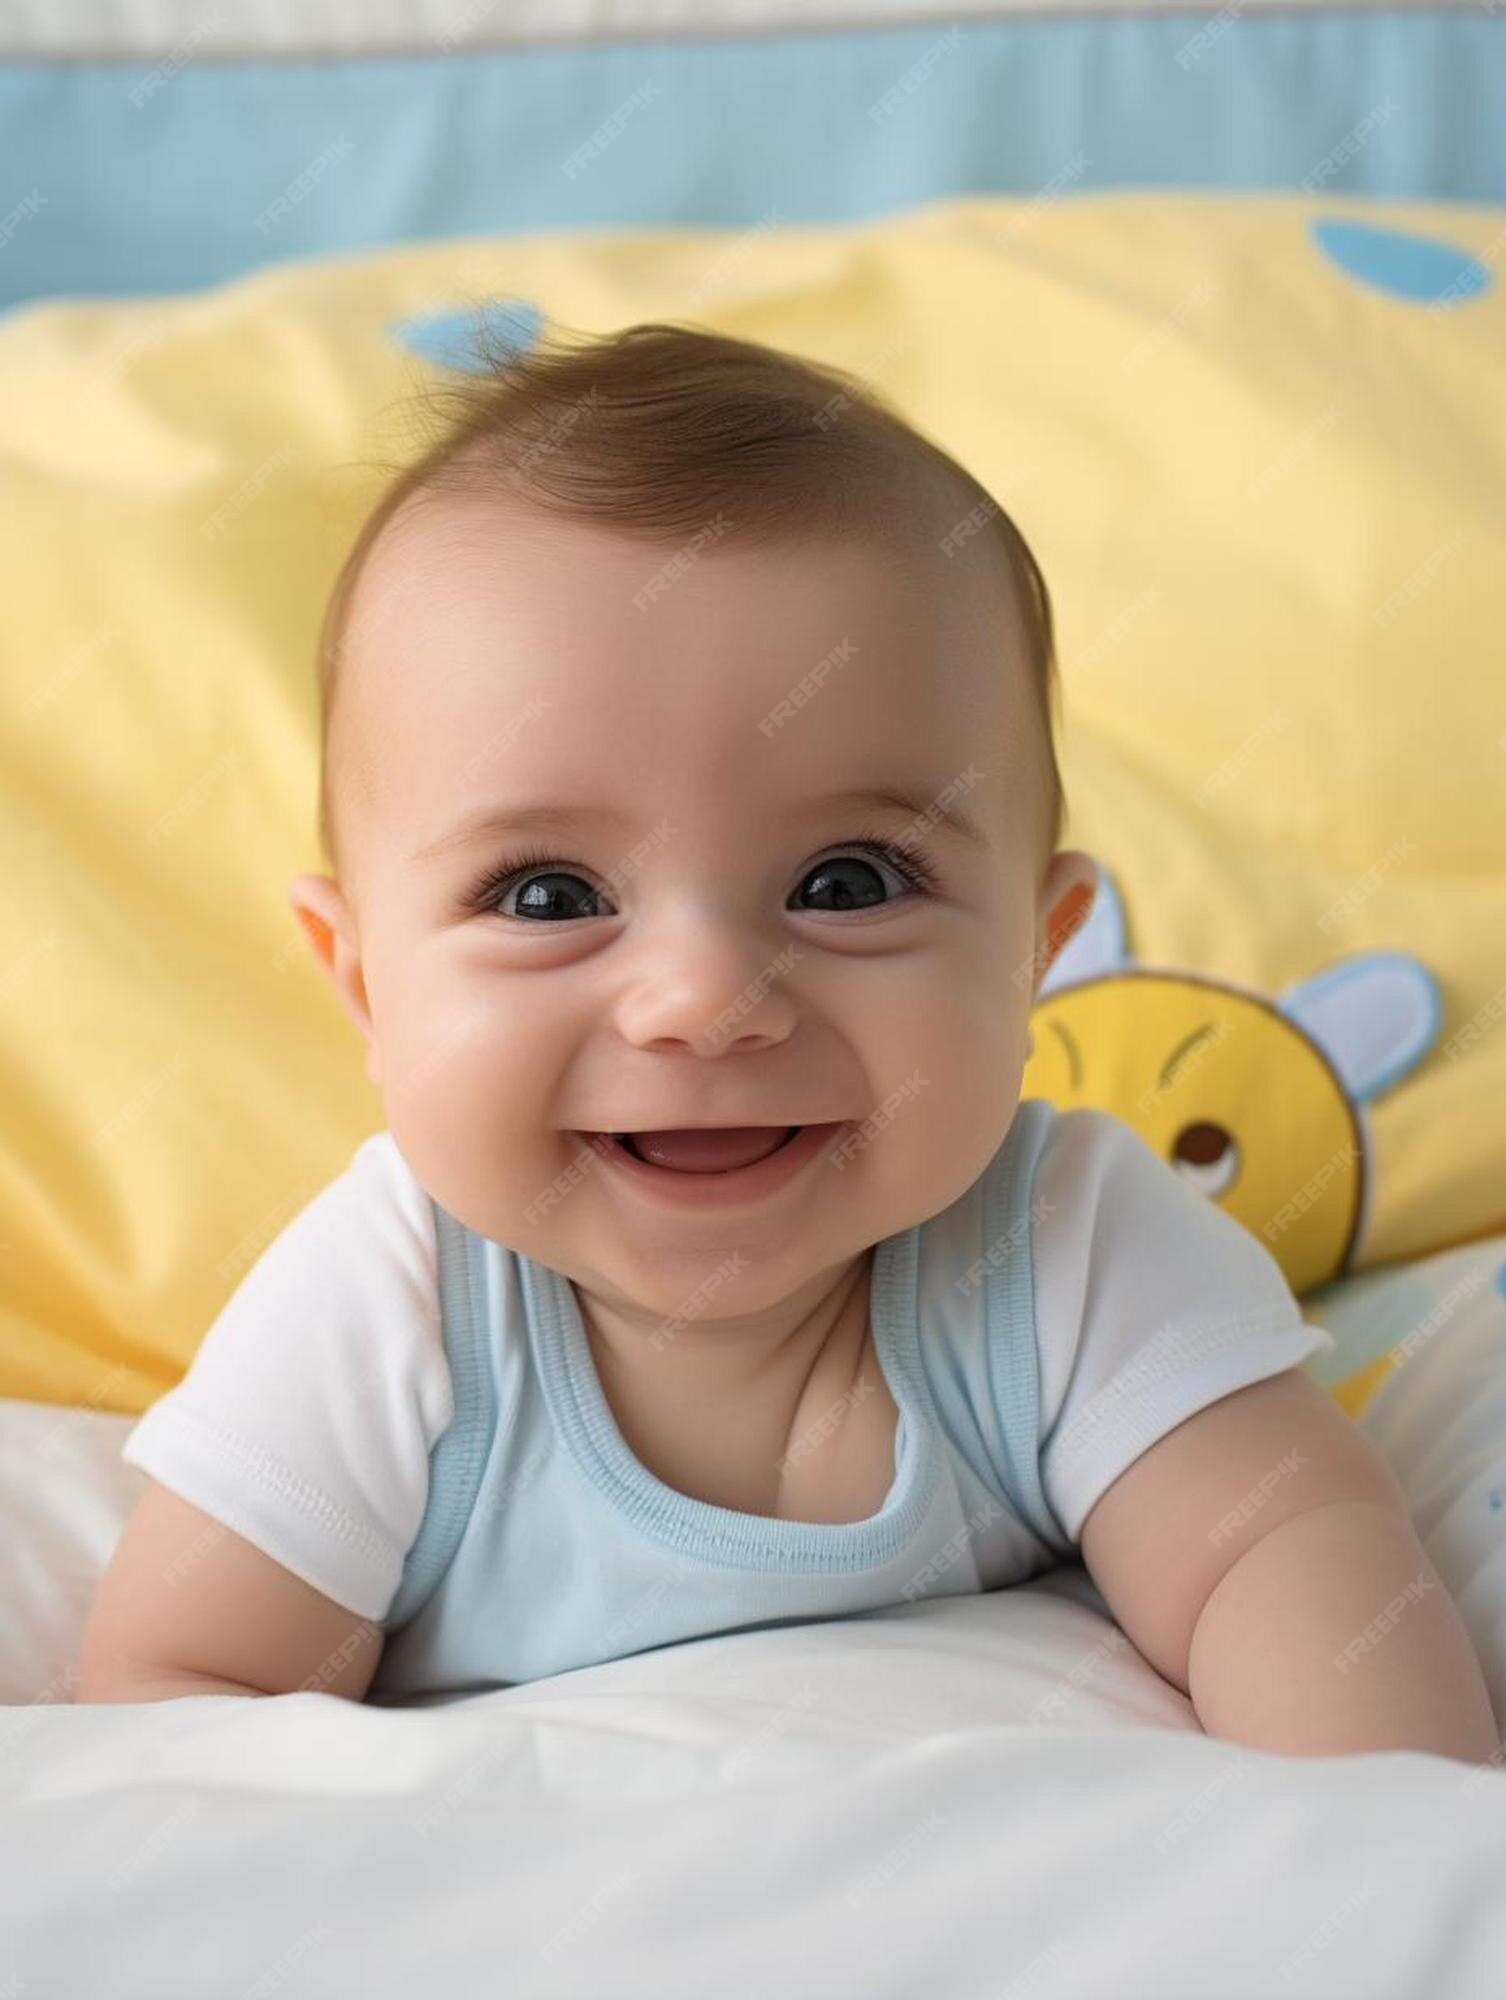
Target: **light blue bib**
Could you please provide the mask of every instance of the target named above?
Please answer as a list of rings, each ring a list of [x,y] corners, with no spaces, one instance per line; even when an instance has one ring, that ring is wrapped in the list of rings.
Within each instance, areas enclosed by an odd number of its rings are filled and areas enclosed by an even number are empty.
[[[392,1701],[520,1683],[646,1649],[728,1631],[856,1615],[924,1597],[999,1589],[1075,1556],[1040,1487],[1039,1367],[1034,1312],[1030,1204],[1035,1165],[1053,1110],[1044,1100],[1024,1100],[986,1171],[946,1210],[874,1246],[869,1309],[876,1353],[898,1410],[893,1484],[879,1512],[857,1523],[817,1523],[748,1514],[697,1500],[661,1482],[631,1453],[604,1398],[573,1288],[561,1273],[471,1231],[435,1202],[442,1333],[454,1390],[454,1418],[432,1448],[427,1506],[387,1620],[387,1639],[370,1698]]]

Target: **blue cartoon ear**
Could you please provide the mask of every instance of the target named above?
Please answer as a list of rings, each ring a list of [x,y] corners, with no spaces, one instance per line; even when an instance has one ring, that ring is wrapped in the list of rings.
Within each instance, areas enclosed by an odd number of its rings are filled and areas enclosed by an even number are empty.
[[[1120,970],[1126,962],[1126,934],[1122,905],[1113,880],[1104,865],[1095,859],[1097,878],[1095,895],[1086,920],[1062,948],[1043,977],[1037,992],[1038,1001],[1059,988]]]
[[[488,351],[519,351],[528,349],[537,338],[542,319],[540,311],[527,300],[508,298],[484,301],[468,307],[436,309],[391,324],[390,336],[424,359],[457,372],[484,373],[489,368]]]
[[[1363,1103],[1384,1091],[1416,1066],[1437,1037],[1442,1012],[1436,981],[1424,965],[1409,953],[1391,950],[1356,953],[1287,988],[1276,999],[1276,1008],[1294,1021],[1324,1050],[1354,1101]]]

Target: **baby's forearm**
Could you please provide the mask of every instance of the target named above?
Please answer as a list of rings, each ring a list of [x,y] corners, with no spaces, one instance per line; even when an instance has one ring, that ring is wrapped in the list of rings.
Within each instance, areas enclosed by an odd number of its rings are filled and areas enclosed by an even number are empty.
[[[1403,1508],[1381,1501],[1345,1501],[1315,1508],[1280,1524],[1242,1555],[1210,1594],[1194,1630],[1188,1662],[1189,1695],[1207,1733],[1273,1752],[1316,1755],[1408,1748],[1482,1763],[1499,1750],[1498,1731],[1480,1665],[1456,1607],[1436,1575]]]

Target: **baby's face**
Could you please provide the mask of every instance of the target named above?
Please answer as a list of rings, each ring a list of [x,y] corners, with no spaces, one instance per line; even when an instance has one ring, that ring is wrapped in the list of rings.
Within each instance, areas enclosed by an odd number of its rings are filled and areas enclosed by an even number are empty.
[[[598,1292],[670,1315],[731,1256],[745,1259],[705,1308],[708,1318],[760,1311],[879,1240],[939,1211],[975,1181],[1001,1142],[1018,1101],[1034,977],[1049,911],[1091,873],[1083,856],[1046,854],[1044,742],[1002,587],[979,565],[966,575],[924,539],[906,564],[868,542],[740,548],[735,521],[686,561],[604,530],[449,500],[390,526],[371,554],[350,608],[339,758],[346,900],[322,877],[300,877],[294,906],[328,911],[337,940],[330,973],[363,1034],[394,1139],[421,1184],[463,1222]],[[844,1129],[778,1187],[731,1207],[674,1200],[615,1162],[597,1135],[650,1128],[815,1125]]]

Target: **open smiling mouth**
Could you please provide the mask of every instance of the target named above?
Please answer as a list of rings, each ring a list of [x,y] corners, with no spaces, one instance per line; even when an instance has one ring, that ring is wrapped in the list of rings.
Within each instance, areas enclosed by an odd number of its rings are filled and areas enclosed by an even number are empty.
[[[803,1128],[796,1126],[759,1126],[722,1128],[685,1128],[610,1134],[606,1135],[640,1161],[674,1172],[730,1172],[753,1164],[775,1153]]]
[[[581,1134],[597,1148],[602,1158],[647,1192],[699,1202],[753,1198],[783,1186],[846,1129],[848,1120],[816,1124],[713,1128],[677,1128]]]

